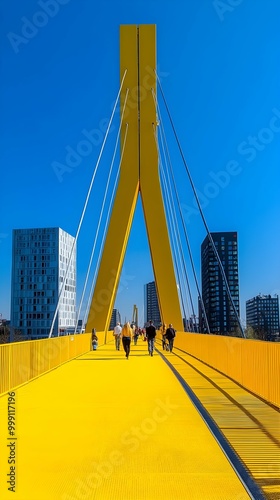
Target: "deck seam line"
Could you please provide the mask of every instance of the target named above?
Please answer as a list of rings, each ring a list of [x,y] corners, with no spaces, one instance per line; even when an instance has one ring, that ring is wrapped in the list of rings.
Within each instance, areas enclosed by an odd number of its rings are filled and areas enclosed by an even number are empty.
[[[270,433],[258,418],[257,418],[248,410],[221,387],[217,384],[209,377],[178,354],[174,353],[181,360],[209,382],[213,387],[217,390],[235,406],[247,416],[258,428],[264,435],[270,439],[270,441],[278,447],[280,446],[280,441]],[[221,373],[221,374],[227,378],[227,376]],[[244,388],[241,386],[242,390]],[[244,390],[246,391],[246,387]],[[211,369],[215,370],[214,368]]]
[[[173,373],[182,386],[211,433],[226,457],[252,500],[265,500],[265,496],[255,481],[250,475],[236,453],[231,447],[229,443],[217,425],[191,388],[180,374],[171,363],[158,349],[156,349],[158,353]]]

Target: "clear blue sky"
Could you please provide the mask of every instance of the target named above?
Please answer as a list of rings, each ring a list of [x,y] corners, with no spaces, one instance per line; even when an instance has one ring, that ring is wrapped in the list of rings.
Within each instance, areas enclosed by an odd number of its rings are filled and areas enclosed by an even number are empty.
[[[2,51],[1,80],[1,217],[0,240],[1,272],[0,313],[9,319],[12,228],[59,226],[74,236],[100,146],[94,146],[91,153],[83,157],[79,165],[64,174],[60,182],[53,168],[53,161],[65,163],[68,146],[75,149],[84,137],[82,131],[100,128],[101,119],[108,118],[119,87],[119,25],[124,24],[157,24],[157,68],[165,73],[162,83],[192,176],[200,194],[210,231],[238,231],[241,313],[245,317],[245,301],[258,293],[273,294],[280,292],[279,242],[280,78],[280,4],[278,0],[240,0],[234,8],[226,1],[199,0],[109,1],[99,2],[71,0],[55,1],[16,0],[2,3],[1,41]],[[131,317],[133,304],[137,304],[142,316],[144,283],[153,280],[153,276],[142,213],[138,206],[125,259],[122,285],[117,297],[116,305],[124,316]],[[193,199],[183,167],[173,144],[174,164],[197,271],[200,272],[200,245],[206,235],[198,214],[192,212]],[[104,176],[110,156],[109,151],[105,156],[78,244],[78,291],[81,292],[93,240],[100,200],[102,171]]]

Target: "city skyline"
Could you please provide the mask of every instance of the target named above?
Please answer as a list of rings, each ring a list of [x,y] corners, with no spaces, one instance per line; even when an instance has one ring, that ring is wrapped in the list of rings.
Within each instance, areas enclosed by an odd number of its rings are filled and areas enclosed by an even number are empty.
[[[6,5],[2,29],[3,45],[2,66],[4,71],[1,84],[2,104],[1,137],[2,186],[0,244],[1,274],[0,313],[9,320],[10,305],[12,229],[38,227],[60,227],[74,236],[104,135],[105,125],[119,88],[119,24],[152,23],[157,25],[157,43],[158,71],[210,231],[236,231],[239,237],[240,317],[245,320],[245,301],[259,294],[280,295],[279,235],[277,231],[280,212],[279,208],[280,106],[279,91],[280,77],[277,67],[279,60],[280,36],[277,25],[280,12],[279,4],[272,0],[268,8],[249,1],[223,12],[211,3],[203,1],[198,5],[179,4],[152,2],[144,9],[140,0],[131,5],[123,1],[109,9],[100,4],[96,10],[88,0],[81,5],[72,2],[60,7],[55,17],[49,15],[46,27],[36,27],[36,14],[43,10],[38,3],[29,0],[24,4]],[[125,258],[119,290],[114,307],[125,317],[130,317],[134,304],[138,305],[140,321],[144,300],[144,284],[154,280],[143,216],[139,200]],[[170,150],[176,170],[176,179],[200,284],[200,245],[206,235],[171,133]],[[112,154],[106,149],[84,229],[78,242],[77,284],[80,297],[102,200],[102,179]],[[83,143],[90,135],[93,139],[91,152],[86,154],[82,149]],[[28,38],[23,18],[28,19],[35,28]],[[75,27],[78,36],[72,37],[71,30]],[[106,44],[103,38],[106,26]]]
[[[19,236],[19,238],[26,238],[26,236],[20,236],[23,235],[28,235],[28,241],[32,238],[36,242],[37,240],[36,241],[37,236],[36,237],[32,236],[33,234],[37,235],[37,232],[39,235],[44,234],[43,238],[46,238],[45,234],[49,234],[49,232],[60,231],[62,231],[62,234],[66,234],[62,228],[38,228],[26,229],[24,228],[20,230],[14,230],[14,234],[20,235]],[[153,313],[152,315],[147,314],[147,290],[150,285],[150,287],[152,286],[154,290],[152,294],[153,295],[155,295],[155,299],[157,303],[157,298],[155,290],[155,281],[151,281],[153,282],[145,283],[144,286],[143,296],[144,298],[144,303],[143,307],[144,313],[144,321],[140,316],[139,325],[146,323],[149,320],[146,318],[154,318],[154,317]],[[231,238],[233,237],[237,239],[238,235],[234,232],[222,232],[220,233],[211,233],[214,242],[220,240],[218,239],[222,236],[227,238]],[[246,310],[247,308],[247,303],[254,299],[255,299],[259,297],[265,297],[265,295],[260,293],[255,297],[251,297],[246,300]],[[24,257],[25,260],[28,259],[28,255],[35,252],[34,251],[32,245],[37,245],[39,243],[33,243],[28,251],[27,257]],[[113,308],[112,313],[112,318],[110,323],[111,325],[113,321],[114,323],[113,316],[116,312],[116,310],[118,314],[122,315],[121,311],[115,308]],[[214,258],[215,264],[218,271],[220,281],[221,280],[222,280],[221,274],[216,261],[215,256]],[[202,243],[201,248],[205,245],[208,240],[207,236]],[[18,242],[14,250],[14,255],[17,251],[18,254],[18,252],[17,248],[18,244]],[[23,274],[27,276],[27,271],[21,271],[21,274]],[[248,326],[246,321],[246,324],[243,319],[243,327]],[[15,279],[15,283],[20,283],[19,278]],[[186,319],[187,321],[192,318],[190,317],[193,315],[189,315],[189,318],[187,315]],[[275,298],[277,295],[277,300],[279,300],[279,296],[277,294],[273,294]],[[82,321],[84,325],[85,318],[81,319],[83,320],[79,319],[79,322]],[[228,270],[226,265],[225,270],[227,276],[228,274]],[[14,323],[12,323],[15,328],[20,328]],[[131,321],[129,316],[130,315],[126,316],[128,321]],[[3,318],[3,313],[0,318],[3,319],[9,319],[4,317]],[[198,320],[199,313],[199,309],[196,316]],[[238,257],[236,257],[236,265],[238,262]],[[239,275],[237,275],[237,283],[239,280]],[[76,314],[77,314],[78,310],[78,306],[76,309]],[[238,255],[238,245],[236,248]],[[134,312],[132,311],[131,317],[133,316]],[[23,243],[25,247],[28,244],[24,243]],[[201,293],[203,294],[203,289],[202,287]],[[156,317],[158,316],[159,312],[157,312]],[[38,268],[37,274],[39,273],[39,269]],[[69,235],[67,235],[71,238],[73,237]],[[25,264],[25,268],[27,266],[26,262]],[[76,321],[76,315],[75,316],[75,323]],[[212,331],[214,330],[210,328],[211,332]],[[47,250],[43,250],[44,253]],[[14,269],[18,268],[18,263],[16,268]],[[47,271],[43,271],[44,274]],[[228,284],[230,284],[230,281],[228,281]],[[30,273],[32,271],[29,271],[29,275]],[[21,278],[22,280],[26,278]],[[239,296],[239,290],[238,292],[238,296]],[[14,296],[14,300],[15,298],[17,296]],[[275,300],[273,297],[271,299]],[[236,300],[239,302],[238,298]],[[158,310],[158,305],[156,307]],[[210,247],[211,249],[211,246],[209,242]],[[29,265],[28,263],[28,267],[30,267]],[[207,316],[209,313],[208,311]],[[41,240],[41,235],[40,237]],[[25,252],[26,254],[26,249]],[[213,255],[212,258],[213,260]],[[18,259],[20,258],[19,256]],[[23,258],[22,256],[21,259]],[[54,306],[56,305],[55,303]],[[239,310],[239,305],[238,308]]]

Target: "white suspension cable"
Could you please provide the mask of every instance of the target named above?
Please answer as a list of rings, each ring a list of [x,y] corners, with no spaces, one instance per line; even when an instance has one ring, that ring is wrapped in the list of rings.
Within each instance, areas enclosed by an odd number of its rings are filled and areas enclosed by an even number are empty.
[[[190,315],[185,285],[185,283],[183,280],[184,286],[184,290],[186,301],[184,300],[183,293],[183,289],[181,277],[182,273],[182,261],[179,249],[178,235],[176,229],[174,220],[173,211],[171,203],[165,174],[161,163],[160,165],[163,181],[164,190],[166,194],[168,211],[171,224],[170,229],[171,227],[171,233],[173,242],[175,262],[176,267],[179,290],[183,312],[185,318],[186,320],[187,316],[185,308],[185,303],[188,315]]]
[[[86,198],[83,209],[80,219],[78,227],[72,246],[68,263],[65,274],[59,294],[57,306],[55,311],[50,330],[49,335],[49,339],[52,335],[54,326],[58,312],[62,295],[66,281],[68,276],[68,272],[73,253],[77,242],[81,227],[84,217],[90,195],[92,187],[96,174],[102,155],[114,115],[119,98],[127,71],[125,70],[121,83],[120,88],[117,95],[111,115],[107,128],[103,141],[96,165],[93,173],[91,181]],[[59,329],[58,332],[59,335]]]
[[[104,243],[105,238],[107,233],[107,229],[111,213],[111,209],[115,195],[116,188],[118,180],[122,161],[125,148],[128,130],[128,123],[126,123],[126,127],[121,156],[116,177],[115,182],[113,187],[112,196],[108,210],[102,241],[100,247],[99,253],[96,266],[95,273],[93,278],[91,287],[86,307],[83,323],[83,329],[87,321],[88,314],[91,301],[94,287],[99,266],[103,249]]]
[[[171,222],[173,235],[173,244],[175,251],[174,255],[175,257],[175,262],[178,278],[179,284],[179,288],[181,299],[183,311],[185,319],[187,319],[187,315],[190,316],[189,306],[188,302],[186,286],[185,285],[185,281],[180,278],[183,276],[183,267],[181,245],[179,239],[180,238],[176,227],[176,223],[174,219],[176,216],[174,213],[174,207],[171,201],[171,198],[169,194],[169,190],[168,185],[162,163],[161,164],[161,169],[163,181],[164,186],[168,205],[169,205],[169,210]],[[183,290],[184,288],[185,301],[183,295]],[[187,314],[185,308],[185,304],[186,304]]]
[[[195,313],[194,308],[190,286],[188,274],[183,251],[182,244],[178,227],[176,212],[173,199],[172,200],[172,205],[170,202],[170,206],[172,206],[173,210],[174,217],[176,221],[176,226],[174,223],[175,230],[178,237],[179,245],[178,243],[179,248],[180,262],[182,275],[186,276],[185,277],[185,282],[183,279],[184,287],[185,285],[186,303],[189,317],[192,318],[189,311],[188,296],[189,296],[193,317],[195,317]],[[164,142],[162,136],[161,126],[159,127],[160,137],[161,141],[163,154],[166,167],[167,177],[168,183],[167,192],[167,197],[172,191],[172,189],[170,180],[169,171],[167,167],[168,163],[166,157],[165,149],[164,146]],[[156,97],[154,92],[152,88],[152,93],[155,106],[156,114],[159,110],[157,106]],[[154,134],[158,151],[160,157],[160,150],[156,134]],[[157,120],[158,124],[160,125],[161,121],[160,113],[158,116],[159,120]],[[187,292],[185,284],[187,285],[188,292]],[[184,270],[184,274],[182,271],[182,265]],[[185,318],[187,321],[186,316],[185,314]]]
[[[106,185],[105,193],[103,199],[100,215],[96,232],[93,246],[88,267],[81,298],[77,318],[76,317],[75,333],[77,330],[77,328],[84,296],[87,285],[92,263],[93,257],[95,252],[96,244],[99,235],[99,231],[100,227],[106,200],[113,167],[118,146],[119,140],[123,119],[124,114],[129,91],[127,88],[124,103],[120,120],[120,124],[118,130],[114,149],[111,164],[109,169],[109,173]]]
[[[176,230],[176,226],[174,221],[174,217],[172,209],[172,206],[167,185],[163,168],[162,163],[161,155],[157,139],[156,130],[153,124],[154,135],[157,149],[158,153],[160,167],[162,171],[164,185],[166,194],[167,202],[167,208],[169,212],[170,216],[169,221],[170,219],[170,230],[171,238],[173,242],[174,254],[174,260],[177,273],[177,278],[179,282],[179,291],[181,300],[181,304],[185,315],[186,316],[182,291],[181,278],[180,280],[179,264],[181,267],[181,262],[179,250],[178,237]],[[176,214],[175,217],[176,219]]]
[[[224,268],[221,261],[205,218],[194,184],[186,161],[183,152],[176,130],[164,95],[160,80],[155,70],[156,76],[166,108],[170,121],[177,144],[189,179],[196,201],[201,217],[214,253],[217,261],[219,265],[223,280],[225,286],[227,291],[228,297],[235,315],[242,337],[246,338],[241,322],[240,318],[237,312],[230,290]]]
[[[194,305],[193,302],[188,273],[184,255],[182,243],[178,227],[179,227],[177,220],[177,216],[176,218],[176,228],[178,233],[180,249],[180,253],[186,282],[188,293],[186,293],[186,296],[189,296],[192,313],[193,317],[195,317]],[[169,191],[172,192],[172,187],[169,172],[167,159],[164,144],[162,131],[162,127],[160,124],[159,129],[161,142],[166,168]],[[175,214],[175,208],[173,208]],[[177,206],[178,204],[178,198],[177,201]],[[191,315],[188,316],[191,318]],[[174,203],[173,201],[173,205],[174,207]],[[188,302],[187,305],[188,307]]]
[[[189,307],[188,298],[189,296],[192,313],[193,316],[195,316],[194,308],[191,291],[190,286],[188,273],[183,250],[182,243],[179,230],[179,226],[173,199],[172,200],[172,207],[173,217],[175,221],[174,224],[175,230],[177,234],[178,243],[180,255],[181,269],[182,275],[186,278],[183,281],[185,290],[187,311],[188,313],[188,317],[191,318]],[[165,151],[163,141],[161,128],[159,127],[160,136],[163,153],[166,167],[167,189],[168,197],[172,190],[169,173],[167,166],[166,154]],[[170,198],[171,200],[171,195]]]
[[[168,146],[165,131],[160,109],[158,101],[156,102],[156,98],[153,91],[154,103],[155,101],[160,125],[160,135],[162,142],[162,146],[165,155],[165,149],[167,154],[168,162],[172,180],[173,188],[175,193],[181,221],[188,249],[189,256],[195,282],[197,291],[201,305],[205,320],[207,330],[210,335],[210,330],[207,318],[204,302],[201,295],[200,291],[196,272],[193,259],[190,245],[187,231],[184,220],[180,202],[176,185],[172,164]],[[189,285],[189,283],[187,280],[188,287],[192,308],[194,318],[196,317]],[[196,321],[195,323],[195,331],[196,329]]]

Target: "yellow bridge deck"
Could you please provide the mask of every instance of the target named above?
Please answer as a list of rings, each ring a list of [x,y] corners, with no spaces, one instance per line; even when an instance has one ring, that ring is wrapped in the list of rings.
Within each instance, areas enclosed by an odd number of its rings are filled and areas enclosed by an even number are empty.
[[[280,456],[279,449],[280,427],[279,412],[252,395],[226,377],[176,348],[173,353],[163,352],[160,345],[153,357],[148,356],[146,343],[139,339],[137,346],[132,345],[129,361],[125,358],[123,350],[116,351],[114,344],[110,343],[77,358],[15,390],[10,403],[15,405],[15,436],[10,435],[8,429],[8,393],[0,398],[0,498],[22,500],[154,500],[175,499],[244,500],[250,498],[280,499]],[[165,362],[159,352],[163,354],[200,400],[249,471],[263,493],[253,497],[242,484],[238,472],[232,465],[169,365]],[[10,489],[15,479],[15,493]],[[11,468],[15,459],[15,471]]]

